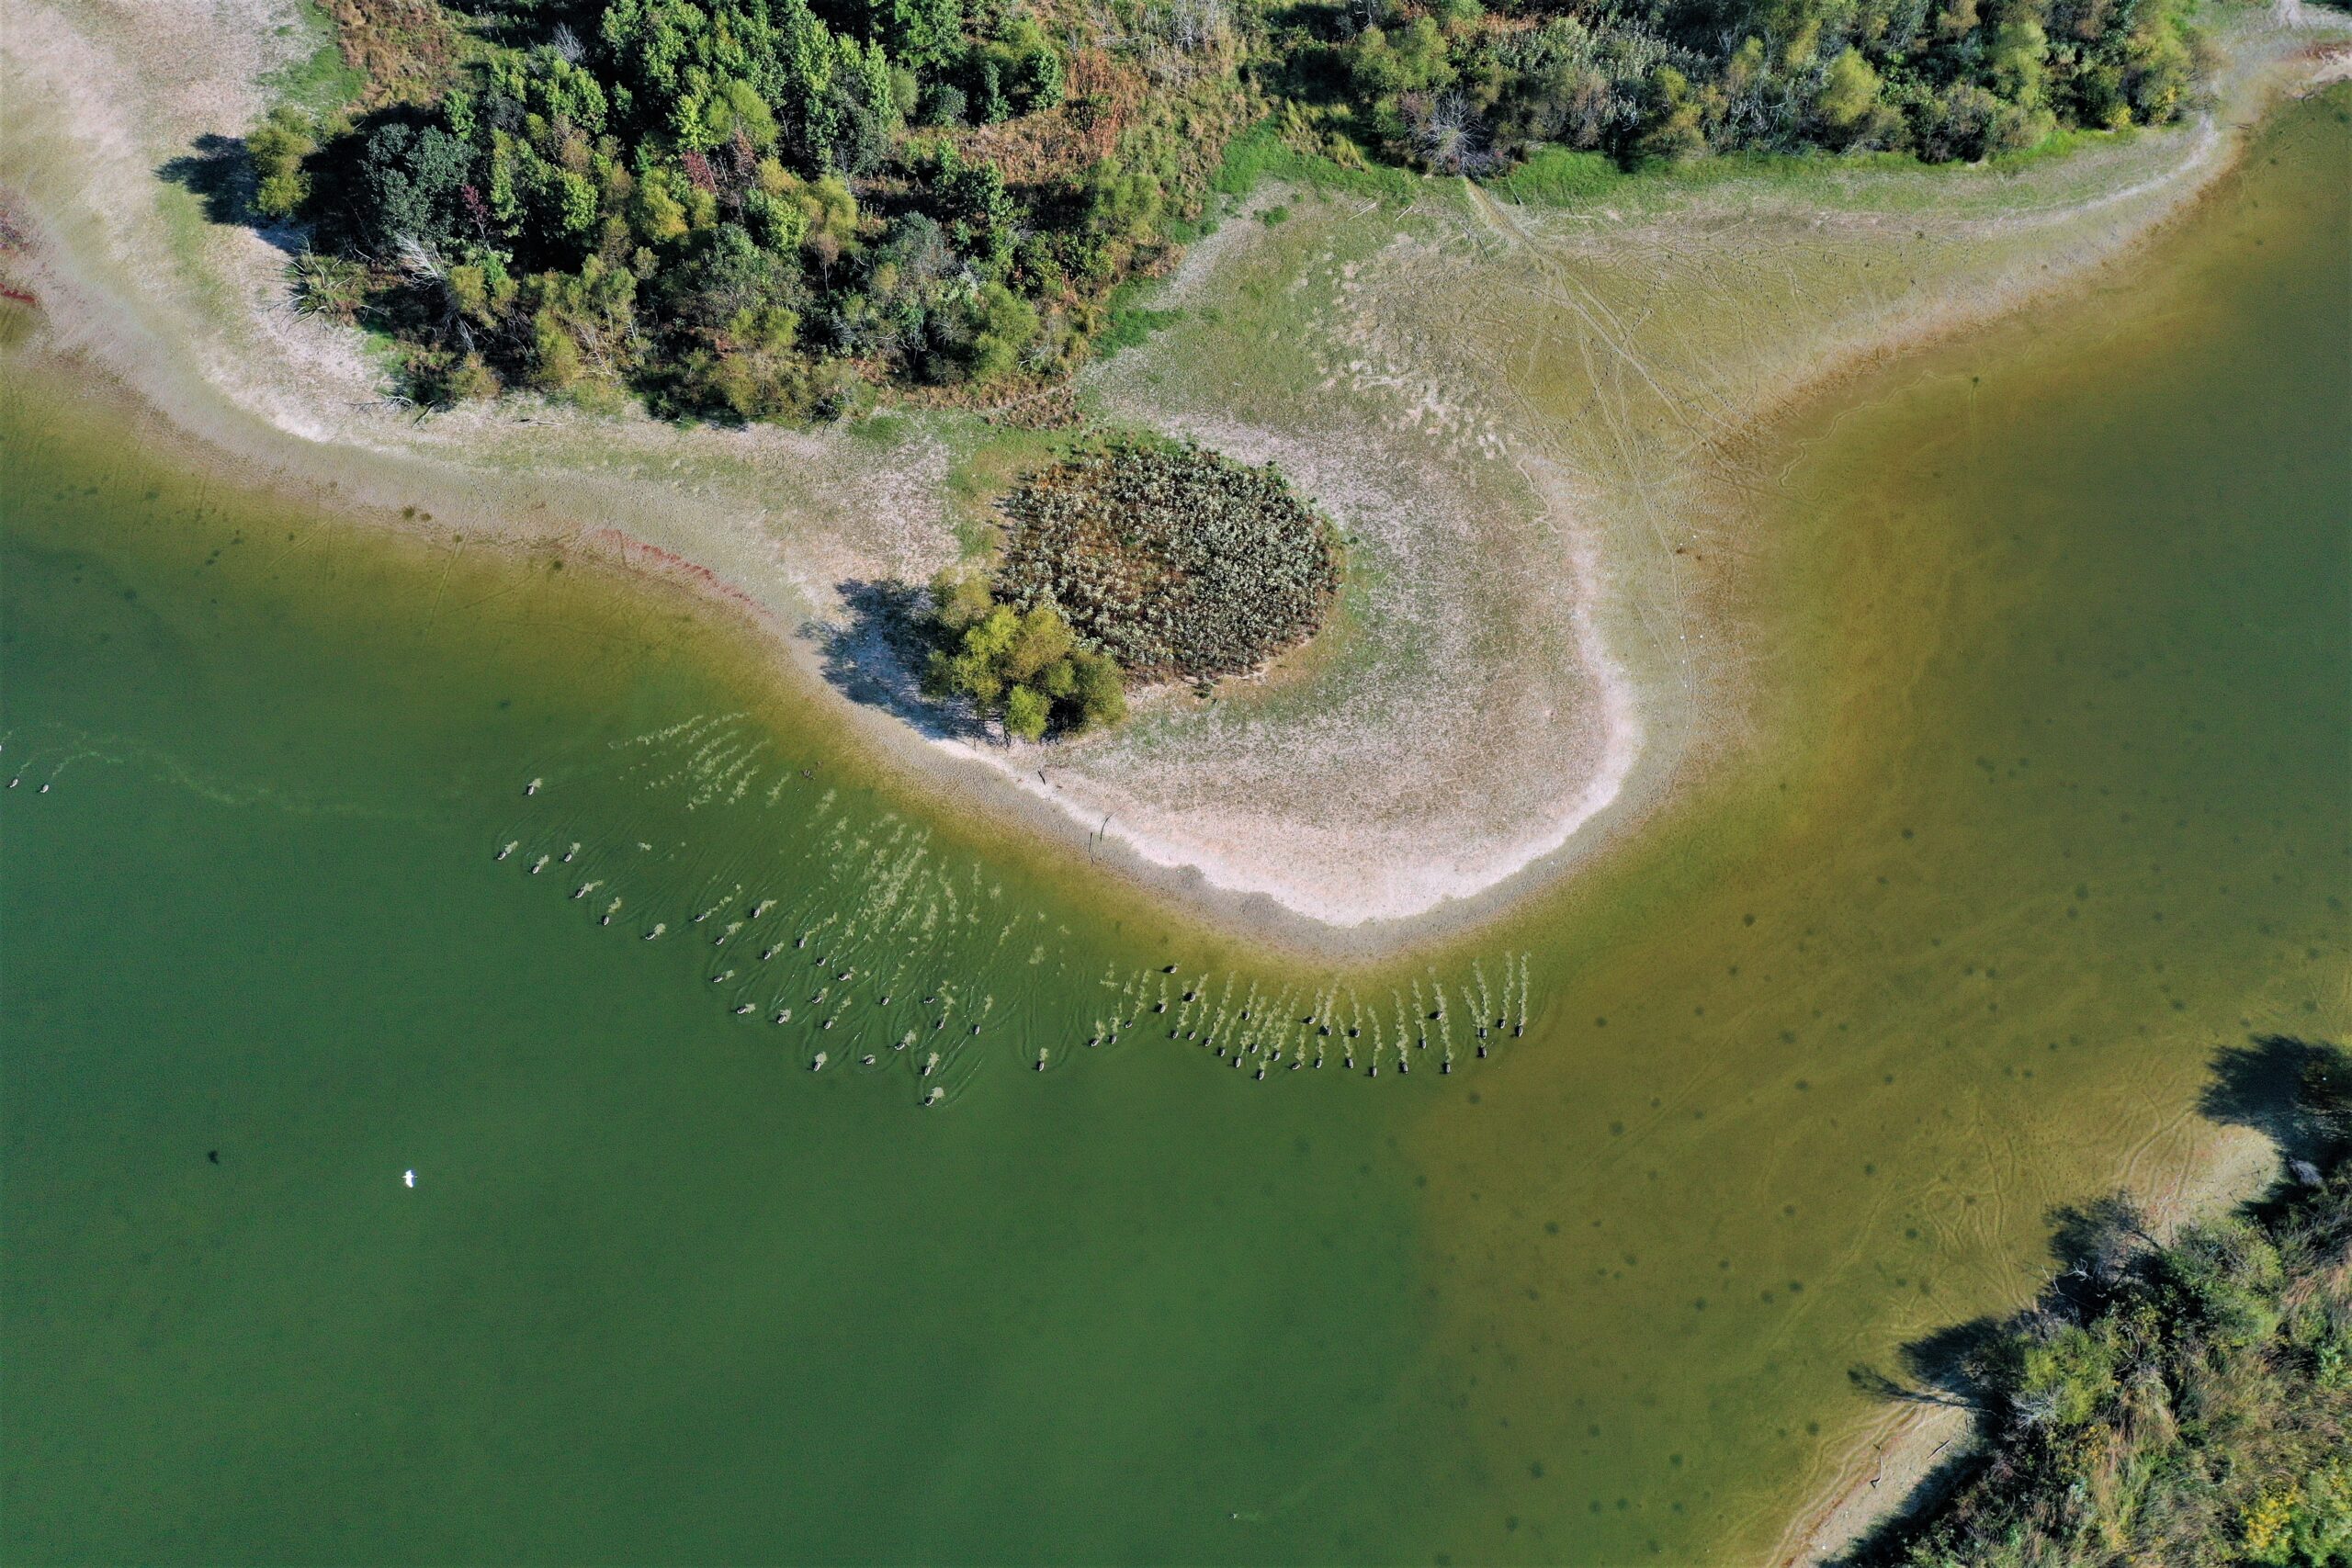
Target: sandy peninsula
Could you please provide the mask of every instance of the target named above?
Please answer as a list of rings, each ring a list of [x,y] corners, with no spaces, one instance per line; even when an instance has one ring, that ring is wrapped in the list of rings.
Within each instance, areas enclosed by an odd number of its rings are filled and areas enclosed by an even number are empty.
[[[2230,67],[2213,107],[2191,122],[2021,164],[1926,173],[1825,165],[1797,179],[1641,180],[1589,207],[1514,207],[1467,183],[1432,181],[1405,208],[1351,197],[1295,197],[1279,226],[1239,205],[1160,288],[1176,324],[1082,375],[1080,400],[1095,415],[1193,435],[1247,461],[1277,461],[1346,531],[1351,565],[1340,633],[1271,680],[1148,696],[1117,734],[1037,749],[959,738],[910,712],[888,649],[845,634],[859,584],[922,579],[958,555],[953,480],[994,435],[977,415],[913,412],[827,431],[693,429],[521,398],[424,417],[393,399],[358,335],[292,311],[283,265],[300,236],[212,220],[171,167],[260,115],[270,73],[310,44],[288,0],[230,0],[201,10],[116,0],[16,0],[0,38],[0,88],[9,107],[0,192],[14,235],[6,280],[40,303],[40,352],[116,381],[184,439],[250,472],[373,517],[427,512],[492,538],[563,542],[668,575],[746,609],[772,632],[794,677],[833,693],[844,730],[969,807],[999,813],[1125,871],[1205,913],[1303,946],[1371,954],[1481,920],[1619,837],[1739,747],[1748,728],[1753,626],[1742,603],[1753,515],[1772,489],[1771,420],[1837,378],[2088,277],[2189,202],[2231,161],[2267,96],[2342,65],[2345,28],[2287,9],[2229,23]]]

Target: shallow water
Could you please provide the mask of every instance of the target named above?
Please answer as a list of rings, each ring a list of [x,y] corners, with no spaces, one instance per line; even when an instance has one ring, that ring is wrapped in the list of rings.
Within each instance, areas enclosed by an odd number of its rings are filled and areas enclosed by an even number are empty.
[[[419,541],[356,538],[302,512],[189,479],[24,379],[8,397],[1,773],[6,989],[0,1320],[8,1368],[0,1526],[13,1560],[1752,1561],[1872,1411],[1847,1371],[2030,1289],[2050,1205],[2165,1175],[2211,1142],[2194,1110],[2212,1050],[2256,1032],[2344,1033],[2352,694],[2346,93],[2286,113],[2242,178],[2091,299],[1898,367],[1800,421],[1747,577],[1723,589],[1758,629],[1760,739],[1620,853],[1493,932],[1427,959],[1335,978],[1252,957],[1062,863],[936,819],[829,744],[822,710],[772,689],[747,638],[572,563],[487,552],[418,519]]]

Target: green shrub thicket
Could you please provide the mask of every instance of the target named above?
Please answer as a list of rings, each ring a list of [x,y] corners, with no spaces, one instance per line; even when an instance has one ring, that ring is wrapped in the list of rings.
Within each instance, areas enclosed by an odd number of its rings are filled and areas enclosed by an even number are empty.
[[[1114,659],[1081,645],[1065,618],[1049,604],[1020,611],[995,600],[983,575],[950,570],[933,583],[931,628],[935,645],[924,670],[924,690],[934,698],[967,697],[982,715],[999,719],[1009,736],[1034,741],[1052,733],[1074,735],[1116,724],[1127,716],[1121,670]]]
[[[311,222],[317,248],[367,269],[360,310],[403,345],[423,396],[455,384],[568,391],[629,389],[663,412],[726,419],[820,418],[855,407],[876,383],[950,387],[1052,374],[1084,355],[1114,285],[1167,253],[1174,228],[1197,210],[1225,138],[1245,117],[1234,32],[1221,21],[1169,41],[1169,23],[1143,17],[1118,49],[995,0],[616,0],[553,9],[487,1],[439,98],[319,118],[289,106],[249,137],[260,214]]]
[[[2173,121],[2188,107],[2209,51],[2186,17],[2188,0],[1648,0],[1633,4],[1538,0],[1344,0],[1286,9],[1269,39],[1288,139],[1349,164],[1370,152],[1441,174],[1503,173],[1543,148],[1600,152],[1620,165],[1733,151],[1898,152],[1933,162],[1970,160],[2031,148],[2064,125],[2103,130]]]

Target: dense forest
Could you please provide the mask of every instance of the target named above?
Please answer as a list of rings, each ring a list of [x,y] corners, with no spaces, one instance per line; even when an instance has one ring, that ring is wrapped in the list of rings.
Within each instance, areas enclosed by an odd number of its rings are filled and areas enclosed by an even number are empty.
[[[2121,1194],[2063,1213],[2055,1247],[2064,1269],[2034,1307],[2008,1323],[1969,1325],[1915,1349],[1928,1389],[1906,1389],[1864,1368],[1857,1380],[1894,1397],[1966,1401],[1977,1408],[1987,1444],[1942,1497],[1856,1551],[1851,1562],[1894,1568],[1983,1568],[2145,1563],[2175,1568],[2346,1568],[2352,1563],[2352,1054],[2330,1045],[2274,1037],[2224,1052],[2205,1110],[2221,1120],[2262,1126],[2288,1156],[2286,1180],[2246,1212],[2191,1225],[2163,1240]]]
[[[294,267],[302,309],[361,319],[399,344],[413,397],[434,405],[522,386],[594,400],[637,394],[662,413],[742,420],[828,418],[887,386],[954,389],[1053,377],[1119,329],[1114,292],[1188,240],[1228,145],[1244,129],[1348,168],[1386,163],[1449,175],[1497,174],[1547,145],[1636,164],[1742,150],[1902,152],[1942,162],[2030,149],[2063,125],[2109,129],[2175,119],[2191,98],[2202,49],[2179,0],[1506,0],[1489,10],[1477,0],[332,0],[342,51],[363,85],[339,107],[281,107],[247,139],[254,209],[264,221],[305,225],[312,243]]]

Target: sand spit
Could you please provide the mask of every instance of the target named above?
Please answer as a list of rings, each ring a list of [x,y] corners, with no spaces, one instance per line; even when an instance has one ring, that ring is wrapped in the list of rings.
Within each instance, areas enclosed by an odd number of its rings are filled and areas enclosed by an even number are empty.
[[[520,400],[424,418],[392,400],[358,335],[293,313],[282,271],[300,237],[209,221],[175,163],[247,128],[266,102],[260,80],[308,43],[289,0],[225,0],[201,11],[107,0],[12,0],[0,62],[8,120],[0,186],[27,248],[5,270],[43,305],[43,348],[121,382],[172,426],[252,469],[365,509],[427,511],[497,537],[567,540],[752,608],[806,677],[842,690],[845,727],[962,799],[1005,813],[1219,916],[1304,945],[1377,951],[1479,919],[1617,836],[1744,737],[1758,617],[1741,600],[1757,501],[1775,481],[1753,432],[1808,389],[2086,276],[2177,210],[2226,165],[2267,94],[2340,65],[2342,37],[2286,14],[2234,23],[2222,108],[2198,123],[2012,169],[1906,174],[1831,168],[1800,181],[1642,182],[1605,207],[1533,210],[1438,182],[1402,213],[1357,198],[1293,199],[1285,224],[1232,212],[1161,290],[1180,323],[1088,373],[1080,390],[1096,412],[1193,434],[1250,461],[1276,460],[1329,509],[1351,541],[1340,632],[1295,679],[1231,683],[1213,700],[1155,699],[1118,735],[1044,749],[976,744],[906,721],[871,694],[904,685],[877,646],[841,638],[859,584],[921,578],[956,556],[947,480],[994,434],[969,416],[911,414],[842,432],[691,429]]]

